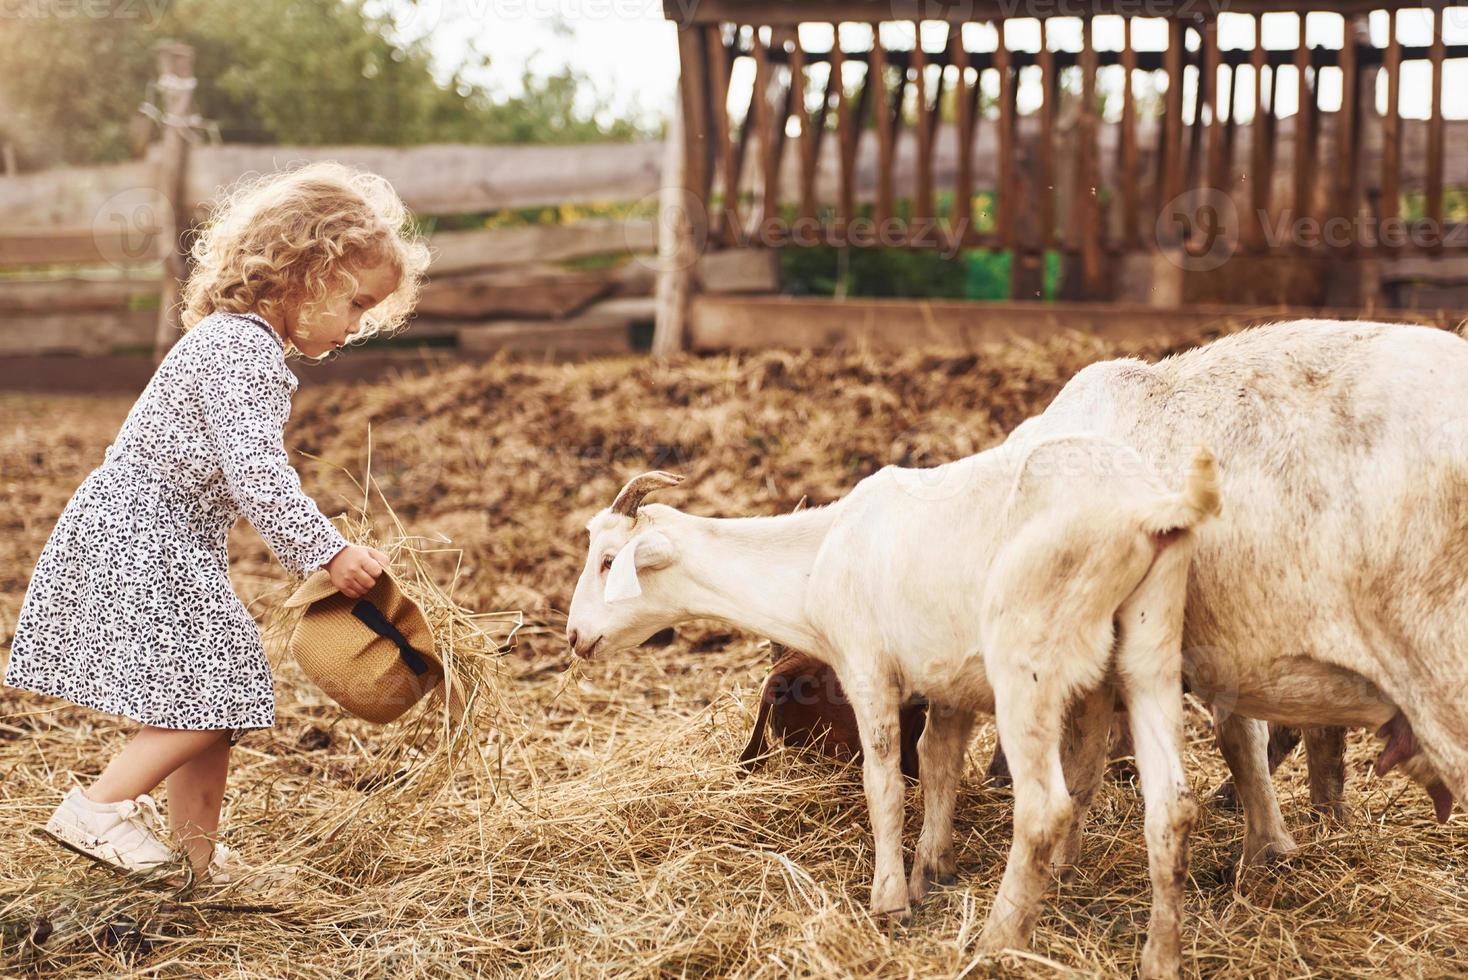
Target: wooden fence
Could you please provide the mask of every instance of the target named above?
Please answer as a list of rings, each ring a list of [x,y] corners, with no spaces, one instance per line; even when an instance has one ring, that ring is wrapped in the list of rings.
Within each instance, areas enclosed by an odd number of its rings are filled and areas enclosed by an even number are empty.
[[[161,147],[145,160],[108,167],[74,168],[0,179],[0,354],[101,354],[152,349],[158,323],[173,208],[160,191]],[[626,219],[598,218],[569,224],[516,226],[429,234],[434,259],[411,336],[468,353],[487,353],[503,348],[582,354],[631,351],[635,326],[652,321],[656,239],[656,212],[648,205]],[[329,158],[387,175],[419,217],[510,208],[633,201],[658,191],[660,144],[637,145],[537,147],[432,146],[411,148],[210,146],[194,148],[188,158],[182,205],[186,221],[202,217],[215,195],[244,176]]]

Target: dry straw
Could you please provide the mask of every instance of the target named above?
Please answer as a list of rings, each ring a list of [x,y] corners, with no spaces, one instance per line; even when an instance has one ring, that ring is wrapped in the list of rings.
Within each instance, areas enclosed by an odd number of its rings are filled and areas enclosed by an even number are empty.
[[[351,389],[303,388],[288,440],[334,465],[302,465],[307,487],[327,508],[362,510],[366,431],[374,433],[370,473],[395,512],[379,507],[374,539],[445,592],[429,606],[527,610],[515,651],[492,660],[472,749],[445,766],[454,743],[439,705],[382,729],[344,717],[288,661],[277,665],[279,724],[240,743],[225,816],[229,839],[248,859],[302,867],[295,886],[261,900],[135,891],[30,836],[70,780],[93,774],[124,729],[110,719],[0,690],[0,921],[5,929],[0,974],[208,977],[502,976],[532,977],[793,976],[850,977],[1128,976],[1144,937],[1149,894],[1139,797],[1131,782],[1111,779],[1101,793],[1076,878],[1054,887],[1031,953],[980,958],[974,947],[1009,845],[1010,794],[980,784],[992,738],[986,726],[975,739],[959,800],[956,843],[961,882],[926,902],[905,929],[866,916],[872,852],[859,772],[804,752],[778,751],[760,774],[742,779],[737,764],[769,653],[761,643],[712,624],[685,628],[672,643],[572,669],[559,634],[585,546],[584,523],[635,470],[667,467],[690,478],[666,499],[703,514],[773,514],[828,501],[883,463],[935,461],[986,447],[1044,404],[1077,368],[1118,351],[1087,338],[1072,337],[975,356],[940,352],[796,354],[542,366],[496,362]],[[1311,817],[1301,762],[1289,761],[1277,777],[1286,820],[1303,847],[1280,868],[1235,878],[1241,818],[1205,807],[1195,833],[1185,939],[1186,969],[1195,976],[1460,976],[1468,951],[1468,842],[1463,815],[1438,828],[1422,793],[1397,775],[1369,776],[1376,742],[1355,733],[1348,765],[1349,826],[1332,829]],[[46,398],[4,405],[16,431],[0,434],[0,629],[12,625],[28,572],[59,509],[109,441],[129,402]],[[262,613],[284,581],[261,544],[243,530],[232,543],[237,586]],[[1204,711],[1189,711],[1188,774],[1200,798],[1225,778]],[[514,622],[460,621],[450,637],[459,650],[484,626],[497,641]],[[920,791],[910,791],[906,843],[916,840]]]

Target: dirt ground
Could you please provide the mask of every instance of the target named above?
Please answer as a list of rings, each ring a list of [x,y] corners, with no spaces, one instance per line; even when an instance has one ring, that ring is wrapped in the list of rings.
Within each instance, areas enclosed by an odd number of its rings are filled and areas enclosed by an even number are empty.
[[[689,477],[665,501],[707,515],[771,514],[832,499],[884,463],[928,464],[983,449],[1044,404],[1078,367],[1117,351],[1074,338],[982,356],[770,353],[742,357],[539,366],[494,362],[377,384],[303,387],[287,437],[308,489],[331,515],[363,504],[352,478],[369,467],[402,522],[445,549],[438,571],[461,604],[481,610],[524,610],[529,624],[498,668],[501,706],[481,731],[482,764],[414,807],[370,807],[383,768],[409,764],[387,748],[390,732],[347,719],[285,659],[276,666],[279,724],[239,745],[224,817],[228,840],[250,860],[299,867],[292,886],[252,905],[129,887],[35,835],[64,789],[98,772],[126,723],[6,688],[0,699],[0,975],[213,977],[340,976],[1128,976],[1141,950],[1149,899],[1139,795],[1126,779],[1110,780],[1096,808],[1076,879],[1054,887],[1031,953],[981,957],[973,949],[1009,844],[1009,793],[981,784],[993,736],[986,725],[971,747],[956,827],[961,881],[920,906],[908,927],[870,920],[865,910],[872,855],[858,769],[783,750],[762,774],[743,780],[735,767],[769,651],[758,639],[713,623],[683,626],[672,644],[585,665],[571,664],[559,633],[585,545],[584,523],[632,473],[662,467]],[[1377,742],[1352,733],[1346,828],[1322,826],[1310,815],[1302,760],[1287,761],[1278,778],[1285,815],[1302,848],[1275,870],[1234,874],[1242,827],[1238,815],[1205,808],[1195,831],[1185,939],[1186,970],[1197,976],[1462,976],[1468,955],[1468,820],[1435,825],[1425,795],[1401,778],[1368,775]],[[56,516],[117,431],[131,398],[0,394],[0,656],[4,656],[31,571]],[[235,587],[267,621],[288,582],[263,545],[243,524],[231,540]],[[1225,778],[1202,708],[1191,706],[1187,764],[1200,799]],[[908,856],[919,826],[916,789],[909,792]]]

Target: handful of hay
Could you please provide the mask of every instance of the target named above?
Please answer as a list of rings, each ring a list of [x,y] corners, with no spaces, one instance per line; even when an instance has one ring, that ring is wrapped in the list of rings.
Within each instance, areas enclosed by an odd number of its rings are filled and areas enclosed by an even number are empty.
[[[357,806],[316,824],[312,857],[318,864],[326,845],[340,847],[345,828],[355,825],[383,831],[423,810],[460,773],[467,770],[479,791],[493,791],[489,765],[480,752],[479,726],[492,725],[503,709],[499,661],[512,649],[525,620],[521,611],[474,612],[453,598],[461,579],[463,553],[444,538],[430,538],[409,533],[372,476],[369,470],[357,484],[364,496],[360,509],[333,519],[349,542],[381,549],[391,560],[391,571],[401,592],[420,608],[432,632],[435,653],[442,663],[444,679],[418,706],[388,728],[388,738],[378,741],[375,764],[356,781],[363,794]],[[265,632],[273,660],[282,658],[302,611],[276,607]],[[370,507],[375,494],[386,520],[375,521]],[[447,573],[447,586],[439,583]]]

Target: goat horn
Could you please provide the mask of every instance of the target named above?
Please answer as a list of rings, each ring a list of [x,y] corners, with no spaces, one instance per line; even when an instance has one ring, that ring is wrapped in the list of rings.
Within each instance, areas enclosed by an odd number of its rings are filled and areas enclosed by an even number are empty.
[[[612,512],[634,518],[645,497],[653,491],[678,485],[683,481],[683,477],[663,471],[654,471],[636,476],[627,483],[618,494],[610,508]]]

